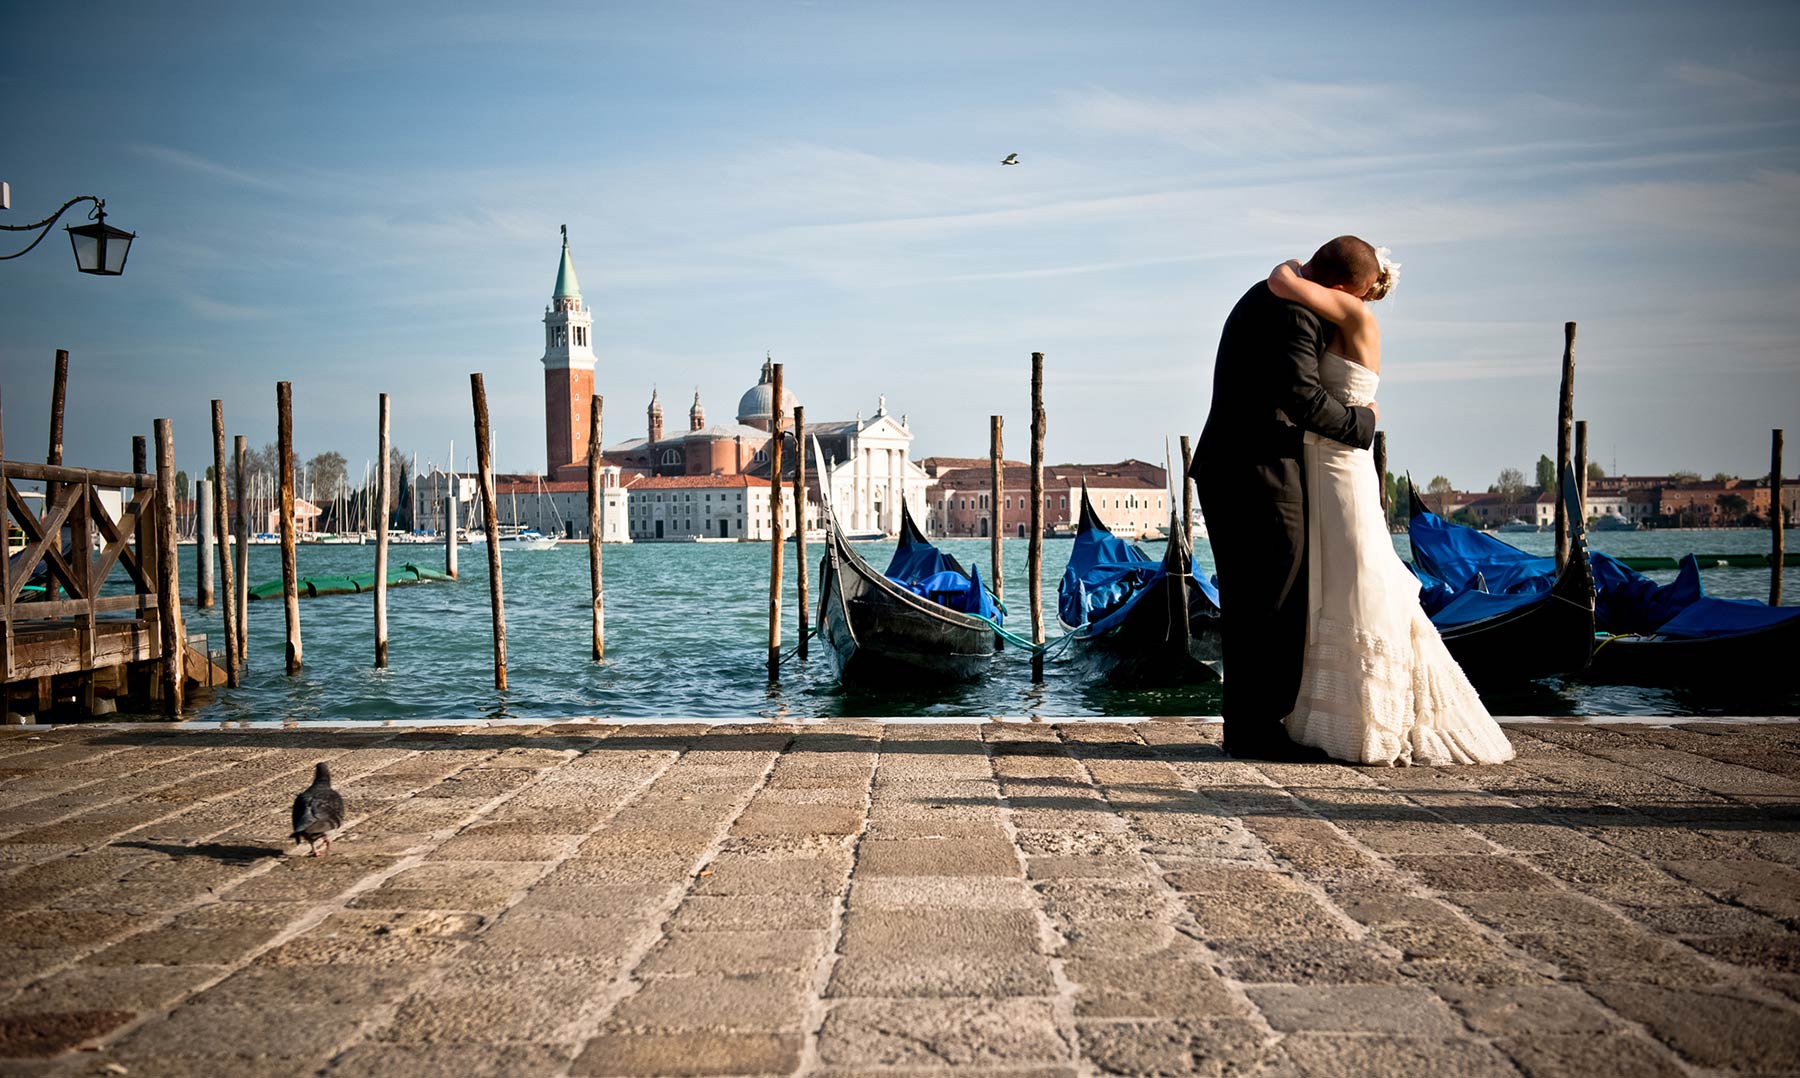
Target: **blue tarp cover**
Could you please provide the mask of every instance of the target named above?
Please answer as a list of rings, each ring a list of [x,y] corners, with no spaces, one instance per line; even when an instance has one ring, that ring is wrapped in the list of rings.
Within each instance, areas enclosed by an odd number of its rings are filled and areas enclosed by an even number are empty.
[[[884,575],[898,585],[928,600],[958,612],[985,617],[997,623],[1003,622],[1003,613],[980,581],[978,570],[966,573],[955,559],[939,550],[918,534],[909,517],[903,523],[899,544]]]
[[[1414,559],[1412,569],[1421,582],[1421,604],[1440,628],[1463,624],[1530,602],[1554,584],[1555,571],[1552,557],[1529,554],[1480,531],[1449,522],[1429,512],[1413,516],[1409,530]],[[1676,580],[1662,586],[1610,555],[1592,551],[1590,558],[1596,589],[1596,628],[1602,633],[1700,638],[1756,631],[1800,617],[1800,607],[1773,608],[1759,601],[1715,598],[1705,594],[1697,561],[1691,554],[1682,559]],[[1474,590],[1484,580],[1490,595]]]
[[[1102,526],[1085,519],[1073,542],[1070,560],[1059,585],[1058,613],[1062,623],[1073,628],[1085,626],[1089,636],[1104,633],[1120,623],[1148,588],[1165,575],[1164,563],[1150,559],[1140,548],[1121,539]],[[1220,604],[1216,584],[1189,576],[1215,610]]]

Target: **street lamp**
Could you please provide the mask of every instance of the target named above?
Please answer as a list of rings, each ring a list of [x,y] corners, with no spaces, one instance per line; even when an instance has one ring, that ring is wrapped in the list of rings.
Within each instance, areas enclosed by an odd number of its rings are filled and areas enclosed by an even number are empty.
[[[115,276],[122,274],[131,243],[136,234],[123,231],[105,223],[104,200],[92,195],[83,195],[69,200],[47,219],[27,225],[0,225],[0,231],[15,232],[38,231],[37,235],[27,247],[16,253],[0,256],[0,261],[20,257],[36,247],[63,213],[76,203],[87,201],[94,204],[88,218],[95,223],[79,226],[66,226],[79,272],[96,275]]]

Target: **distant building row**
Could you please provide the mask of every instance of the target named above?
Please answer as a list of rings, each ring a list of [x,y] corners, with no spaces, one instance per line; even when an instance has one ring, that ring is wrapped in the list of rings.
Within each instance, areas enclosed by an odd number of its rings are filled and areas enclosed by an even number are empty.
[[[1618,476],[1595,479],[1589,482],[1585,506],[1587,519],[1611,518],[1642,526],[1687,527],[1735,526],[1750,516],[1768,519],[1771,502],[1770,487],[1766,479],[1718,479],[1705,481],[1668,476]],[[1554,491],[1511,497],[1504,494],[1453,491],[1443,495],[1423,495],[1430,509],[1447,518],[1465,510],[1486,526],[1499,526],[1515,519],[1543,527],[1554,524],[1556,497]],[[1783,506],[1789,520],[1800,514],[1800,480],[1784,480]]]

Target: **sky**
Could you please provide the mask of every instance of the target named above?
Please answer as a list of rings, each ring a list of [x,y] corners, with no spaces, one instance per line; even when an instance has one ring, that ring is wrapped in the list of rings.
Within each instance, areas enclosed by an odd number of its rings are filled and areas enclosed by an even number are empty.
[[[179,465],[198,474],[210,460],[209,399],[222,398],[230,432],[273,441],[277,381],[294,383],[296,452],[341,451],[355,476],[375,453],[378,392],[393,394],[393,442],[425,463],[468,459],[473,440],[468,374],[484,372],[501,470],[543,469],[542,322],[565,223],[593,325],[608,444],[642,434],[653,387],[678,426],[696,388],[712,419],[729,419],[768,352],[814,420],[872,414],[879,394],[910,419],[916,456],[985,454],[989,414],[1006,416],[1010,457],[1028,450],[1030,352],[1045,352],[1049,461],[1163,460],[1165,444],[1204,425],[1219,327],[1235,300],[1278,262],[1348,232],[1393,249],[1402,281],[1384,303],[1382,412],[1393,468],[1479,488],[1553,450],[1563,322],[1577,321],[1577,415],[1590,421],[1592,457],[1609,470],[1766,473],[1770,427],[1800,424],[1800,5],[1590,4],[672,3],[489,5],[14,4],[0,44],[0,176],[13,191],[0,223],[29,224],[78,193],[106,198],[110,223],[139,233],[123,277],[78,275],[61,228],[33,253],[0,264],[0,381],[7,457],[38,460],[45,447],[53,349],[72,352],[65,460],[103,469],[128,464],[130,436],[172,417]],[[0,255],[29,238],[1,234]]]

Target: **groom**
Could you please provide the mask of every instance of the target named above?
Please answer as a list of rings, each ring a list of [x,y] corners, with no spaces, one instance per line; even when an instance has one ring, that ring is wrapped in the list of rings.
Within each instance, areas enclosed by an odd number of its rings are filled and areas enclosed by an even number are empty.
[[[1216,361],[1210,410],[1192,468],[1219,577],[1225,688],[1223,707],[1225,751],[1233,756],[1267,759],[1312,758],[1287,738],[1283,725],[1298,696],[1307,628],[1306,497],[1301,463],[1303,433],[1307,431],[1359,448],[1371,446],[1377,418],[1375,405],[1348,408],[1326,393],[1318,369],[1332,329],[1307,308],[1276,297],[1261,280],[1240,299],[1224,325]],[[1300,272],[1305,279],[1361,297],[1380,272],[1374,248],[1359,238],[1343,235],[1322,246]]]

